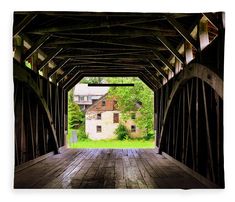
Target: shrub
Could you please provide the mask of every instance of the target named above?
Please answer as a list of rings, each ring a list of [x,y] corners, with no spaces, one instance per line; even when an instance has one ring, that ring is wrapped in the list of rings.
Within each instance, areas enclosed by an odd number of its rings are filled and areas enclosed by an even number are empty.
[[[129,138],[129,131],[128,130],[124,125],[120,124],[119,125],[116,129],[115,132],[116,136],[117,134],[117,139],[120,140],[125,140]]]
[[[154,133],[148,132],[150,133],[147,133],[144,137],[145,140],[149,140],[154,138]]]
[[[78,140],[84,140],[88,139],[88,137],[85,131],[85,126],[83,125],[81,125],[77,131],[77,134]]]

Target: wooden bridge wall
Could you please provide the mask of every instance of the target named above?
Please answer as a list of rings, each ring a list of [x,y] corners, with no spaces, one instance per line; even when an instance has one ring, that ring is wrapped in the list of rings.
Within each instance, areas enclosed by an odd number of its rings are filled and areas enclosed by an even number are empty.
[[[223,187],[224,185],[224,169],[223,165],[224,161],[223,154],[223,95],[219,94],[204,80],[197,77],[192,78],[183,83],[183,85],[178,88],[174,98],[170,97],[171,93],[175,87],[175,85],[188,67],[187,65],[180,74],[176,76],[160,89],[156,93],[156,119],[157,143],[160,148],[160,150],[165,152],[215,183]],[[223,47],[218,48],[222,39],[218,38],[198,57],[197,61],[192,61],[192,63],[200,63],[206,66],[213,74],[205,75],[206,79],[213,79],[213,75],[220,77],[223,82]],[[172,101],[168,113],[166,114],[167,105],[171,99]],[[213,85],[218,87],[222,89],[224,88],[218,84]],[[164,116],[166,116],[166,119],[164,122]]]
[[[53,133],[51,126],[55,129],[56,138],[58,143],[58,147],[64,146],[64,125],[62,117],[63,111],[63,93],[62,89],[49,81],[30,70],[14,62],[14,99],[15,107],[14,105],[15,117],[15,165],[18,165],[38,157],[51,151],[55,151],[56,149]],[[37,93],[33,87],[31,86],[35,84],[39,88]],[[25,78],[31,78],[30,82],[26,81]],[[42,102],[45,102],[47,109],[43,106]],[[50,117],[47,116],[49,112]],[[41,97],[37,96],[41,94]]]

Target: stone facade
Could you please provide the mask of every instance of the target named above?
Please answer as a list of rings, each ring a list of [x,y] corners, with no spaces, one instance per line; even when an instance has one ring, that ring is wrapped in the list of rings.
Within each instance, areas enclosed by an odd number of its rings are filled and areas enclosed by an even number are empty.
[[[115,99],[107,98],[107,96],[104,96],[88,109],[87,109],[85,118],[86,118],[85,122],[85,126],[86,134],[87,132],[89,138],[94,140],[107,139],[115,139],[116,137],[115,133],[114,133],[116,128],[117,128],[120,123],[124,124],[126,126],[130,133],[130,137],[135,138],[141,137],[143,136],[143,132],[139,129],[137,127],[135,122],[136,114],[134,113],[133,119],[130,119],[125,122],[122,119],[121,113],[118,110],[116,106],[117,102]]]

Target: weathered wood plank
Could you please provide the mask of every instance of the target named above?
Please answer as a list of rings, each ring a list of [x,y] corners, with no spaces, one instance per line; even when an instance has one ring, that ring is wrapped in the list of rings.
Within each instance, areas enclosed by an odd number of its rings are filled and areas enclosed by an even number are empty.
[[[206,187],[193,178],[181,168],[159,154],[157,154],[155,149],[63,149],[61,154],[50,156],[40,161],[15,173],[15,188],[99,188],[115,188],[130,189],[163,188],[195,188]]]

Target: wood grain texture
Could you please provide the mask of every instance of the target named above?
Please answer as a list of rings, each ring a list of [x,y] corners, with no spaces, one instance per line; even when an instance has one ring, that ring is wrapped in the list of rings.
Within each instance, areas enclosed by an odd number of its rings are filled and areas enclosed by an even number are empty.
[[[69,189],[73,188],[78,189],[99,189],[103,188],[114,189],[144,189],[167,188],[180,188],[184,189],[195,188],[206,188],[205,186],[182,169],[161,155],[157,153],[155,149],[63,149],[60,154],[50,156],[32,165],[22,167],[23,169],[16,169],[14,183],[14,188],[30,188]]]

